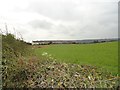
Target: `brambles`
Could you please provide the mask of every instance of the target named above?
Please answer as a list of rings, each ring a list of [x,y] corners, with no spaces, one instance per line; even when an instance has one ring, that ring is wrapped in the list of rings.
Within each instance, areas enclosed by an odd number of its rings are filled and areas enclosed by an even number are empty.
[[[10,34],[2,35],[2,77],[3,87],[6,86],[4,87],[9,87],[10,84],[12,86],[13,85],[12,80],[12,79],[14,76],[14,75],[18,73],[19,75],[20,71],[22,74],[22,71],[18,70],[18,65],[20,65],[16,63],[19,61],[18,59],[24,56],[29,55],[28,45],[23,41],[19,39],[16,39],[14,35],[9,33]],[[18,74],[17,76],[19,76]],[[21,79],[20,77],[19,79]]]
[[[8,77],[10,81],[8,82],[6,82],[8,86],[6,87],[17,87],[22,88],[20,87],[35,88],[112,88],[117,86],[117,83],[118,77],[113,77],[111,74],[107,73],[103,73],[102,71],[97,71],[99,70],[95,67],[87,65],[79,65],[73,64],[59,63],[55,61],[49,60],[41,60],[41,61],[38,59],[37,58],[32,60],[29,58],[28,62],[24,62],[28,60],[24,60],[24,58],[22,63],[17,65],[17,64],[13,67],[16,67],[15,71],[11,73],[11,79],[9,75]]]
[[[13,36],[15,35],[9,34],[5,35],[2,35],[2,46],[3,56],[2,54],[3,58],[8,58],[19,57],[24,55],[28,53],[27,51],[28,49],[27,50],[28,46],[23,40],[17,39]]]

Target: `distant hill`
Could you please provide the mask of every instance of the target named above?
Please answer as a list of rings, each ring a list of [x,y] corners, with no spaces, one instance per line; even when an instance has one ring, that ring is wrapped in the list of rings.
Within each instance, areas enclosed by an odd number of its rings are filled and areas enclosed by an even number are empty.
[[[53,44],[81,44],[94,43],[101,43],[106,42],[119,41],[120,39],[119,37],[119,39],[117,38],[112,38],[110,39],[93,39],[79,40],[44,40],[36,41],[32,41],[32,45],[36,44],[40,45]]]

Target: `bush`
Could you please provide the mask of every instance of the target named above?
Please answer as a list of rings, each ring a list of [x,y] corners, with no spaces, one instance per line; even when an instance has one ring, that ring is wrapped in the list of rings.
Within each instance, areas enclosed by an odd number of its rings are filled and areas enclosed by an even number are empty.
[[[18,70],[18,61],[19,61],[18,59],[24,56],[28,55],[29,50],[28,45],[22,40],[14,38],[16,37],[12,34],[8,34],[6,35],[2,35],[2,74],[3,88],[4,86],[6,87],[13,84],[11,83],[13,82],[11,82],[14,75],[18,73],[18,74],[20,73],[22,73],[22,71],[20,70]],[[19,76],[19,75],[16,75],[18,76]],[[20,77],[19,79],[21,79]],[[20,74],[21,75],[23,74]]]
[[[2,51],[3,51],[3,56],[4,58],[7,58],[7,56],[9,57],[9,55],[14,57],[15,56],[16,57],[22,56],[25,55],[27,52],[26,52],[28,49],[27,49],[28,45],[22,40],[17,39],[14,37],[14,35],[11,34],[7,34],[7,35],[2,35],[2,47],[3,47],[3,50]],[[6,54],[6,51],[10,53],[7,54],[7,56],[4,56]],[[11,53],[13,53],[11,54]],[[10,54],[8,55],[8,54]]]

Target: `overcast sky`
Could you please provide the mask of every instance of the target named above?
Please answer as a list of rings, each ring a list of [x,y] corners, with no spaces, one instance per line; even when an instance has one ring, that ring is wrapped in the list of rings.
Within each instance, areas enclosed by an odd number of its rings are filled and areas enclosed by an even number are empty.
[[[118,1],[120,0],[0,0],[0,29],[2,29],[2,31],[5,31],[5,23],[7,24],[9,32],[13,33],[18,36],[20,36],[19,33],[21,33],[25,41],[40,40],[51,40],[70,39],[68,40],[75,39],[80,39],[78,40],[84,39],[88,39],[107,38],[114,38],[118,37]]]

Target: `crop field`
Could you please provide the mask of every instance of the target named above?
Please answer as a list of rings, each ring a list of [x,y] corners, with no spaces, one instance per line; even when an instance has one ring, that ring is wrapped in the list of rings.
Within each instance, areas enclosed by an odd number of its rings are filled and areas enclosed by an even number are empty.
[[[58,61],[61,62],[76,64],[85,65],[90,65],[99,67],[106,71],[106,70],[112,73],[113,74],[117,74],[118,72],[118,42],[105,42],[107,43],[102,43],[86,44],[64,44],[48,45],[40,46],[40,47],[35,49],[35,51],[36,55],[41,57],[41,56],[53,58]]]

